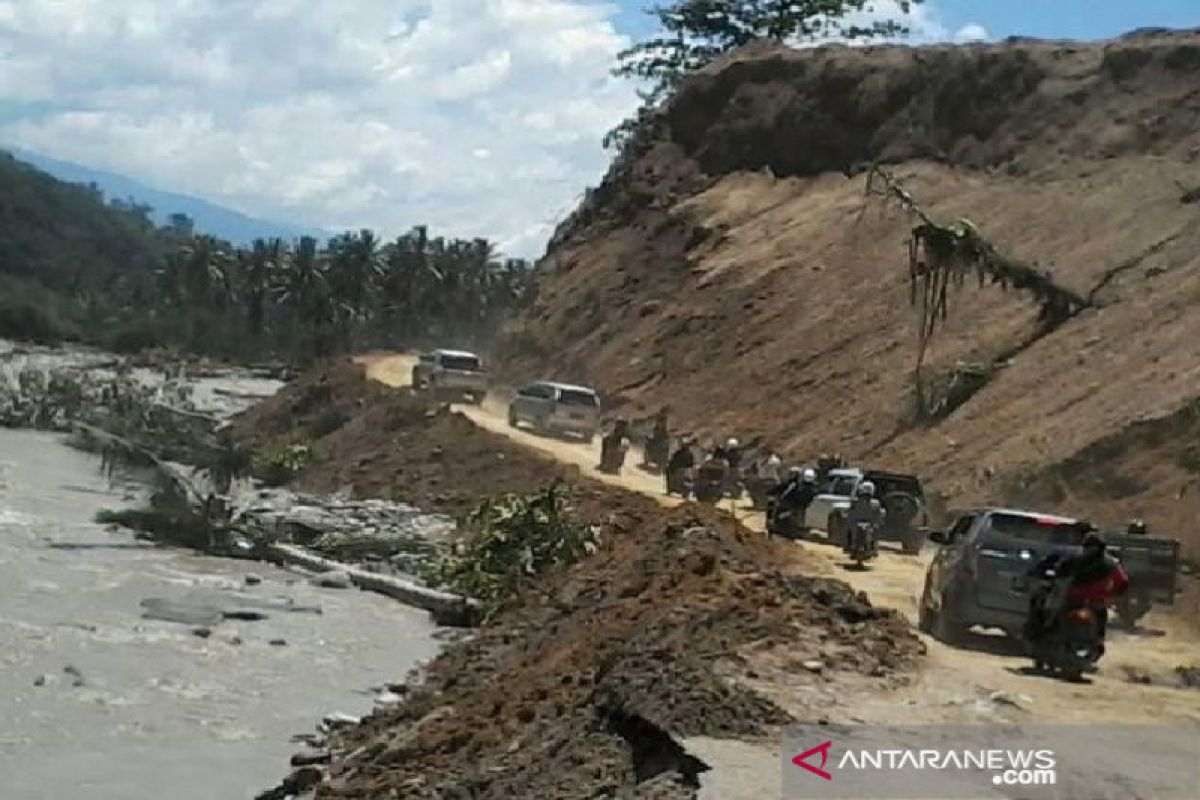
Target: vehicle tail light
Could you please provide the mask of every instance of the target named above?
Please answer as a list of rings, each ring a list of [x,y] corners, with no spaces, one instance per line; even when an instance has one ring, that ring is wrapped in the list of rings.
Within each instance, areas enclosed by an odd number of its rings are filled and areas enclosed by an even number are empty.
[[[1085,624],[1094,621],[1095,617],[1094,612],[1089,608],[1084,607],[1071,610],[1067,615],[1068,619],[1073,622],[1080,624]]]

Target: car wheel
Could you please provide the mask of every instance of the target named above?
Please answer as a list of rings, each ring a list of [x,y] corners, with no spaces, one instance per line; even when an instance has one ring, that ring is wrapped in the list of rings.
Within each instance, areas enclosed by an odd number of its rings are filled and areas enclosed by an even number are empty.
[[[518,419],[513,409],[510,408],[508,415],[508,423],[510,427],[514,429],[518,427]]]
[[[918,630],[927,634],[932,634],[936,613],[929,607],[930,596],[928,580],[927,581],[918,605]]]
[[[914,529],[907,529],[902,536],[902,553],[909,555],[919,555],[923,546],[925,538],[924,534],[920,530]]]
[[[935,639],[945,644],[953,646],[961,644],[969,627],[959,620],[954,611],[954,603],[944,598],[939,611],[934,617],[931,624],[931,633]]]

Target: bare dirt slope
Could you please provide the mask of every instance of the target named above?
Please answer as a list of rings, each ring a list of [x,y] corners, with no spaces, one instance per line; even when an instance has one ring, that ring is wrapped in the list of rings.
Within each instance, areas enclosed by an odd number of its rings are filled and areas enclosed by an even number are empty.
[[[1171,443],[1200,394],[1200,211],[1188,190],[1200,184],[1200,34],[1149,32],[1102,44],[1017,42],[971,47],[759,50],[741,53],[688,83],[645,139],[628,154],[559,231],[546,258],[539,297],[497,349],[496,364],[512,382],[547,375],[597,384],[615,409],[637,416],[669,404],[682,426],[704,434],[761,437],[800,459],[825,451],[925,475],[950,505],[1026,498],[1028,478],[1053,474],[1057,490],[1033,498],[1058,509],[1109,517],[1138,514],[1200,548],[1200,486],[1195,458]],[[935,426],[915,427],[910,416],[916,316],[909,304],[906,243],[912,220],[865,198],[864,163],[885,161],[936,218],[969,218],[1006,253],[1049,269],[1056,282],[1089,300],[1087,309],[1048,335],[1041,335],[1034,305],[1019,293],[969,284],[951,298],[950,317],[928,361],[935,374],[959,363],[1001,361],[1001,368],[967,402]],[[1103,481],[1087,469],[1103,453]]]
[[[830,723],[910,723],[1033,724],[1050,722],[1150,724],[1167,720],[1184,724],[1200,723],[1200,694],[1180,687],[1180,667],[1193,661],[1198,651],[1195,633],[1177,619],[1152,612],[1144,629],[1132,634],[1113,630],[1102,670],[1088,685],[1069,684],[1029,674],[1020,647],[997,637],[976,635],[964,649],[952,648],[922,636],[927,652],[916,678],[881,690],[877,680],[843,669],[816,682],[802,662],[806,647],[799,637],[776,649],[752,643],[738,646],[748,672],[742,672],[741,683],[797,719],[810,719],[817,708]],[[776,543],[755,549],[764,566],[790,562],[784,574],[835,576],[867,594],[875,605],[897,610],[915,622],[917,599],[930,552],[918,557],[887,553],[866,572],[845,571],[839,550],[814,543]],[[715,734],[687,726],[675,727],[687,752],[712,768],[700,776],[699,800],[737,800],[778,796],[778,733],[734,742],[727,732]],[[614,476],[595,472],[599,445],[539,436],[509,427],[502,403],[462,408],[461,413],[482,429],[502,435],[527,450],[577,467],[584,475],[646,494],[666,506],[676,502],[662,496],[657,479],[631,466]],[[398,387],[407,385],[413,359],[405,355],[378,355],[363,359],[369,376]],[[744,509],[731,509],[748,529],[762,533],[762,517]]]

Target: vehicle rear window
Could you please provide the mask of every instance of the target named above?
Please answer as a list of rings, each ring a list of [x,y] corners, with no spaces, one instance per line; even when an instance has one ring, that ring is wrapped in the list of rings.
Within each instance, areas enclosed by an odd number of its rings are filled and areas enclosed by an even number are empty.
[[[480,362],[478,358],[465,356],[442,356],[441,363],[444,368],[452,370],[465,371],[478,371],[480,368]]]
[[[594,393],[576,390],[562,389],[559,394],[559,402],[564,405],[593,407],[594,408],[599,406],[599,402],[597,397]]]
[[[1050,519],[1028,516],[1002,513],[991,515],[987,520],[987,530],[1006,536],[1031,541],[1061,545],[1080,545],[1086,532],[1077,524]]]

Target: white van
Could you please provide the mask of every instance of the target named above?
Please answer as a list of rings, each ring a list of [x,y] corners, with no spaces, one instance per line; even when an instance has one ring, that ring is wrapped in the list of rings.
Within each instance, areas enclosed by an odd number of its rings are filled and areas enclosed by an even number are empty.
[[[412,372],[412,385],[419,390],[427,388],[442,392],[469,397],[475,404],[482,403],[486,395],[486,375],[480,358],[472,352],[440,349],[419,355],[419,360]]]
[[[509,407],[508,418],[510,426],[517,427],[523,422],[535,430],[550,433],[579,435],[590,442],[601,426],[601,404],[597,393],[590,388],[562,383],[544,381],[531,384],[519,390]]]

